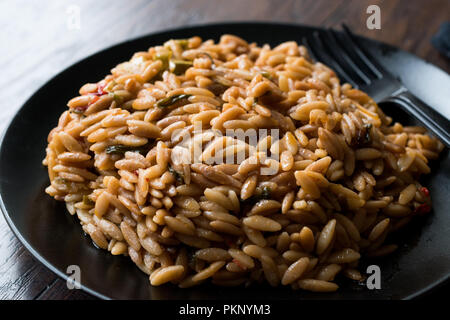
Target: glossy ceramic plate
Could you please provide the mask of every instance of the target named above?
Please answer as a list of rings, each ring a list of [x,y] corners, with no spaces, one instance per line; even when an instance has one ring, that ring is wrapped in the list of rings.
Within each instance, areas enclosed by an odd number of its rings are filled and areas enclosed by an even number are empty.
[[[63,203],[55,201],[43,191],[49,183],[46,168],[40,163],[44,157],[48,132],[55,126],[69,99],[77,95],[78,90],[85,82],[95,82],[103,78],[116,64],[129,59],[133,53],[164,42],[172,38],[183,38],[198,35],[205,39],[218,39],[224,33],[236,34],[251,42],[276,44],[291,40],[301,41],[301,37],[312,32],[317,28],[294,25],[259,23],[231,23],[189,27],[152,34],[108,48],[79,62],[57,75],[35,93],[23,106],[13,119],[4,135],[0,151],[0,180],[1,208],[10,227],[25,246],[36,258],[59,276],[65,278],[68,265],[80,265],[82,289],[100,298],[125,299],[239,299],[253,298],[268,299],[407,299],[421,295],[443,283],[449,278],[450,270],[450,191],[450,163],[448,150],[444,151],[440,159],[431,164],[432,172],[424,182],[430,188],[434,210],[426,217],[417,219],[396,237],[401,240],[399,250],[387,258],[379,260],[363,261],[363,267],[373,263],[381,266],[381,290],[369,290],[364,286],[343,278],[337,278],[341,290],[328,294],[317,294],[301,291],[293,291],[288,287],[273,288],[266,286],[223,288],[207,285],[182,290],[171,284],[151,288],[147,276],[134,265],[129,258],[113,256],[106,251],[96,249],[88,237],[84,235],[77,219],[69,215]],[[450,96],[450,77],[443,71],[410,54],[387,45],[367,39],[361,39],[365,47],[402,81],[416,95],[448,116]],[[414,119],[400,111],[394,106],[385,105],[384,109],[386,113],[403,122],[414,123]]]

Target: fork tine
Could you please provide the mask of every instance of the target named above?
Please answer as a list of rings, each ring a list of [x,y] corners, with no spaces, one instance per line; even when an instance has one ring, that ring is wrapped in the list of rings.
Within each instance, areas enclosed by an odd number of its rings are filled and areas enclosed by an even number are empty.
[[[314,60],[317,62],[318,61],[319,61],[318,57],[314,54],[313,50],[310,45],[306,37],[303,37],[302,40],[302,44],[307,48],[309,56]]]
[[[344,35],[347,41],[353,45],[354,51],[362,62],[364,62],[369,69],[380,79],[385,75],[390,75],[376,60],[371,54],[362,48],[359,44],[356,38],[350,30],[347,25],[343,24],[342,23],[342,27],[344,31]]]
[[[325,49],[322,41],[319,36],[317,32],[313,32],[313,38],[309,37],[304,39],[304,43],[311,51],[316,58],[317,61],[320,61],[328,65],[336,71],[343,80],[351,84],[355,87],[358,87],[357,83],[353,79],[346,71],[342,69],[340,65],[336,62],[334,58],[329,55],[328,50]]]
[[[340,42],[334,30],[328,29],[325,34],[328,39],[328,41],[324,43],[329,47],[330,51],[336,58],[336,59],[340,60],[342,66],[345,66],[351,70],[367,85],[372,82],[368,75],[365,74],[360,66],[358,66],[357,62],[352,59],[349,55],[344,47]]]

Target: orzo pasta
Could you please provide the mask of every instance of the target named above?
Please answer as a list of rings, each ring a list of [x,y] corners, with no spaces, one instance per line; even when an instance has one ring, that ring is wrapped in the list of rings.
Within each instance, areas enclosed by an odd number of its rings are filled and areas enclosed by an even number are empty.
[[[339,287],[333,282],[339,274],[354,280],[363,279],[357,268],[361,256],[381,256],[396,250],[387,235],[403,226],[413,217],[430,211],[429,191],[418,182],[419,175],[430,173],[429,161],[437,158],[444,145],[419,127],[405,127],[389,118],[367,94],[340,82],[333,70],[318,62],[311,61],[305,48],[292,41],[271,48],[268,44],[261,47],[232,35],[223,35],[218,43],[196,37],[169,42],[134,54],[130,61],[118,65],[101,82],[82,85],[79,96],[70,100],[57,125],[49,134],[45,161],[51,182],[46,192],[57,200],[65,201],[69,212],[77,215],[84,230],[100,248],[110,251],[114,255],[127,255],[149,278],[152,286],[170,282],[186,288],[208,281],[218,285],[233,286],[266,281],[272,286],[283,285],[314,291],[334,291]]]

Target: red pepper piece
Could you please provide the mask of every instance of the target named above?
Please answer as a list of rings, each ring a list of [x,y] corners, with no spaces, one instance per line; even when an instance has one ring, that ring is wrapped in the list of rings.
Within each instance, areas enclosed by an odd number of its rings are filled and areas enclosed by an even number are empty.
[[[236,264],[240,269],[244,270],[248,269],[244,266],[242,266],[242,265],[237,259],[233,259],[232,262]]]
[[[105,86],[106,88],[106,83],[101,83],[103,84],[99,84],[98,87],[97,94],[100,95],[104,95],[108,93],[109,92],[104,91]]]
[[[80,106],[82,107],[78,107],[74,108],[75,112],[80,113],[84,113],[84,112],[87,108],[89,106]]]
[[[225,239],[225,243],[230,247],[233,247],[233,243],[234,244],[231,240],[227,239]]]
[[[431,211],[431,207],[428,204],[424,203],[423,203],[414,210],[415,213],[422,214],[428,213]]]
[[[105,88],[107,84],[105,83],[101,83],[103,84],[98,84],[97,87],[97,92],[92,92],[88,94],[96,96],[101,96],[109,93],[105,91],[104,92],[104,87]]]
[[[99,100],[99,96],[97,95],[95,95],[91,100],[88,105],[92,105],[94,103]]]
[[[429,189],[425,187],[422,187],[419,189],[421,193],[422,193],[427,197],[431,196],[430,195]]]

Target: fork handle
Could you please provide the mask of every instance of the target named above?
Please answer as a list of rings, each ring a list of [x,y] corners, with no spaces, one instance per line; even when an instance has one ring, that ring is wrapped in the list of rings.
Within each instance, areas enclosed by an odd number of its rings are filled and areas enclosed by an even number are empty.
[[[447,148],[450,148],[450,121],[407,90],[403,90],[383,101],[396,103],[401,106],[404,110],[412,115],[423,124],[442,141]]]

